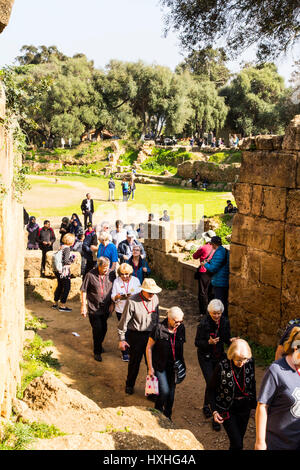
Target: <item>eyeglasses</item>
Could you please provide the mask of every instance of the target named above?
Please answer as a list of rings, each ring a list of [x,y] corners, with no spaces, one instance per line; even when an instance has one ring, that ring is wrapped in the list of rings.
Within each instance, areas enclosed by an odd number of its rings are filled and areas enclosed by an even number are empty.
[[[237,358],[239,359],[234,358],[234,361],[237,363],[246,363],[250,360],[247,358]]]

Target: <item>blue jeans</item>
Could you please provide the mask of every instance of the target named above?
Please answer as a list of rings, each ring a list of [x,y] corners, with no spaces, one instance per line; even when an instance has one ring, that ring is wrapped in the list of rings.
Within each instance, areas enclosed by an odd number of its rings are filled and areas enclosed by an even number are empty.
[[[134,195],[135,191],[134,189],[131,193],[132,195],[132,201],[134,199]]]
[[[159,385],[159,394],[156,399],[155,408],[163,413],[166,417],[170,418],[172,414],[172,409],[174,401],[176,384],[175,383],[175,375],[173,369],[168,368],[162,372],[156,370],[155,374],[158,379]]]

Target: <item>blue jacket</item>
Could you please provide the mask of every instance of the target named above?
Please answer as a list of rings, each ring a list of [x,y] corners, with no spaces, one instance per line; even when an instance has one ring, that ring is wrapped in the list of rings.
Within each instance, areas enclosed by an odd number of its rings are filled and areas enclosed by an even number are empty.
[[[219,246],[211,259],[208,263],[205,263],[204,267],[211,273],[213,273],[213,277],[211,279],[211,284],[216,287],[229,287],[229,251],[224,248],[223,246]],[[225,260],[225,256],[227,256],[227,261],[225,265],[223,264]]]

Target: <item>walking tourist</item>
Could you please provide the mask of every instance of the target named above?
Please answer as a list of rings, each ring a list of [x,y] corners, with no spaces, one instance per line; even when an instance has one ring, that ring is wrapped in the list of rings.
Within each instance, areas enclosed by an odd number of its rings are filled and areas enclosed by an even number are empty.
[[[112,286],[115,279],[115,272],[109,269],[109,259],[104,257],[97,258],[97,266],[87,273],[83,281],[81,289],[81,314],[84,318],[88,316],[92,328],[94,359],[97,361],[101,362],[103,350],[102,344],[105,338],[107,330],[107,320],[114,307],[114,304],[111,299]]]
[[[212,294],[213,298],[216,298],[221,300],[224,306],[224,315],[228,317],[228,300],[229,278],[229,251],[222,246],[222,241],[219,236],[212,237],[210,242],[212,247],[215,251],[212,258],[208,262],[204,261],[199,264],[204,267],[211,274]]]
[[[108,183],[109,192],[109,196],[108,201],[114,201],[115,199],[114,193],[115,189],[115,183],[113,179],[113,176],[111,176]]]
[[[88,228],[87,227],[87,224],[88,220],[91,224],[92,222],[92,221],[94,210],[94,206],[93,199],[91,199],[91,194],[89,193],[86,194],[86,199],[83,200],[81,204],[81,209],[82,213],[84,216],[84,229]]]
[[[32,215],[29,219],[29,223],[26,227],[27,232],[28,230],[28,236],[27,249],[32,250],[36,250],[39,248],[38,241],[38,236],[39,226],[36,222],[36,218]]]
[[[126,180],[127,179],[123,178],[121,186],[122,186],[123,202],[126,202],[128,200],[129,184]]]
[[[49,220],[45,220],[42,228],[39,229],[37,239],[40,248],[42,252],[41,273],[42,276],[44,276],[45,267],[46,261],[46,253],[53,250],[53,245],[56,239],[53,229],[50,226],[50,222]]]
[[[133,177],[130,181],[129,188],[129,199],[130,197],[130,193],[132,197],[132,201],[134,199],[134,195],[136,190],[136,185]]]
[[[167,418],[171,419],[176,387],[175,376],[175,371],[174,367],[175,361],[180,360],[184,366],[183,347],[185,340],[185,328],[183,322],[184,315],[182,311],[179,307],[173,307],[168,310],[166,319],[156,325],[150,334],[147,345],[146,352],[149,377],[157,376],[159,385],[159,394],[156,399],[155,404],[155,408],[163,413]]]
[[[147,262],[146,258],[143,259],[141,256],[141,250],[139,245],[135,245],[132,249],[132,255],[127,262],[132,268],[133,270],[133,276],[138,278],[140,283],[142,284],[145,277],[149,275],[151,271]]]
[[[166,210],[163,211],[163,215],[160,219],[159,217],[159,221],[168,222],[170,222],[170,216],[168,215],[168,211]]]
[[[85,234],[85,238],[82,245],[82,253],[83,257],[82,262],[83,260],[84,277],[91,269],[95,267],[96,262],[94,260],[94,253],[95,255],[98,249],[98,241],[96,232],[93,230],[87,230]],[[89,225],[88,229],[92,229],[92,225]]]
[[[64,243],[61,241],[66,233],[70,233],[70,222],[68,217],[63,217],[62,220],[61,225],[59,230],[60,236],[61,234],[60,240],[60,244]]]
[[[98,239],[100,243],[98,249],[97,254],[97,258],[104,257],[108,258],[110,263],[109,269],[110,267],[111,271],[116,269],[116,265],[118,261],[118,252],[115,245],[110,241],[110,234],[107,232],[102,231],[98,236]]]
[[[197,348],[198,361],[206,383],[205,396],[204,395],[203,413],[206,418],[212,418],[212,412],[209,405],[208,385],[215,368],[220,361],[225,358],[224,345],[225,344],[229,345],[231,341],[230,327],[228,318],[223,316],[224,307],[221,301],[217,299],[213,299],[208,305],[208,313],[202,317],[198,326],[195,341],[195,345]],[[219,431],[221,426],[213,420],[212,425],[214,430]]]
[[[284,343],[284,356],[270,365],[264,376],[262,381],[258,398],[258,403],[256,413],[256,435],[255,450],[300,450],[300,327],[294,327],[290,333],[288,338]]]
[[[115,304],[115,310],[118,321],[120,321],[127,299],[141,291],[141,284],[138,278],[132,276],[132,267],[128,264],[124,263],[119,266],[117,271],[118,277],[114,280],[111,298]],[[122,360],[128,363],[129,359],[128,348],[126,348],[120,352],[122,352]],[[125,333],[125,339],[127,342],[127,336]]]
[[[297,318],[290,320],[286,326],[286,327],[277,347],[275,355],[275,360],[277,360],[281,358],[284,354],[284,346],[283,348],[284,343],[289,337],[291,332],[294,327],[300,327],[300,318]]]
[[[209,302],[212,298],[212,294],[211,277],[208,273],[206,269],[201,263],[210,261],[215,251],[211,244],[211,238],[216,236],[215,232],[211,230],[203,233],[201,238],[205,241],[204,245],[199,247],[197,251],[193,255],[193,259],[200,259],[200,265],[195,275],[198,282],[198,292],[199,312],[200,316],[207,314],[207,306]]]
[[[146,348],[150,333],[158,323],[159,317],[159,300],[157,295],[162,289],[157,285],[153,279],[147,277],[144,281],[141,287],[141,292],[130,297],[126,302],[122,316],[118,326],[119,342],[119,347],[122,352],[129,347],[129,356],[128,371],[126,383],[125,392],[130,395],[134,393],[134,388],[140,365],[142,358],[145,354]],[[126,339],[126,332],[127,334],[127,342]]]
[[[134,246],[139,246],[141,251],[141,257],[143,258],[147,257],[144,249],[142,245],[139,241],[135,239],[135,234],[133,230],[128,230],[127,233],[126,240],[123,241],[119,243],[118,248],[118,255],[120,259],[120,264],[129,260],[133,253],[133,250],[132,252]]]
[[[232,343],[227,352],[227,358],[223,359],[217,366],[214,371],[208,386],[208,391],[211,409],[213,413],[213,418],[216,423],[223,425],[230,442],[229,450],[243,450],[243,440],[247,427],[251,409],[256,409],[256,388],[254,363],[251,350],[247,342],[242,339],[236,339]]]
[[[120,220],[116,220],[115,224],[116,228],[116,229],[111,231],[112,242],[114,243],[117,249],[120,242],[125,241],[127,236],[127,232],[123,227],[123,222]]]
[[[76,256],[71,254],[70,247],[74,244],[75,240],[75,235],[70,233],[66,233],[62,238],[61,255],[61,269],[55,271],[55,273],[58,283],[57,287],[54,294],[54,303],[52,306],[53,309],[57,309],[62,312],[70,312],[73,310],[66,306],[67,299],[70,291],[71,286],[70,273],[70,266]],[[57,303],[60,302],[60,305]]]

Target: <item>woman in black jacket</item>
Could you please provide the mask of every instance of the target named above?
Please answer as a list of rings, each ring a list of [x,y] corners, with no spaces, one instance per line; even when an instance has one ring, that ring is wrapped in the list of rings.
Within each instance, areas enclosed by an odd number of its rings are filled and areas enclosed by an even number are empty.
[[[175,381],[175,375],[174,366],[175,360],[181,360],[184,365],[183,350],[183,345],[185,341],[185,328],[183,324],[183,311],[178,307],[173,307],[168,310],[168,314],[167,318],[157,325],[151,332],[146,349],[146,353],[148,368],[148,375],[152,377],[156,374],[159,384],[159,394],[156,399],[155,408],[163,413],[166,417],[171,418],[176,386]]]
[[[228,317],[223,316],[224,306],[222,302],[218,299],[213,299],[208,305],[208,313],[202,317],[198,326],[195,341],[195,345],[197,348],[198,359],[206,384],[203,409],[204,416],[208,418],[212,417],[212,413],[210,409],[209,404],[207,385],[217,364],[225,357],[224,344],[229,345],[232,340],[231,338],[230,327]],[[214,430],[219,431],[221,426],[213,420],[212,424]]]
[[[230,443],[229,450],[243,450],[243,440],[248,424],[251,409],[255,409],[257,404],[256,396],[255,368],[250,347],[246,341],[242,339],[235,339],[232,343],[227,352],[227,358],[223,359],[215,369],[208,386],[208,393],[210,405],[213,412],[213,418],[216,423],[223,425],[228,436]]]

